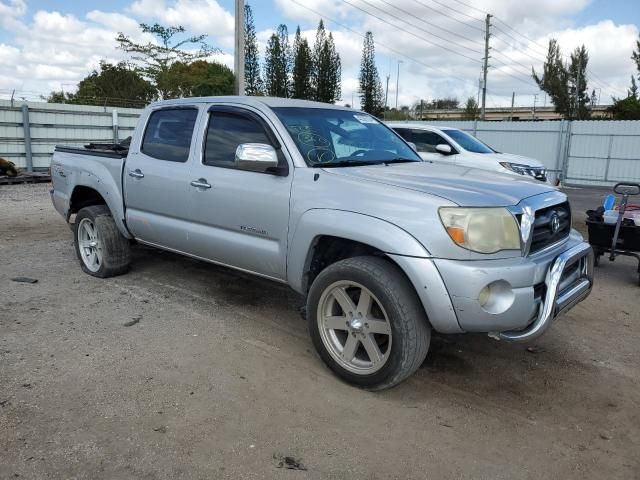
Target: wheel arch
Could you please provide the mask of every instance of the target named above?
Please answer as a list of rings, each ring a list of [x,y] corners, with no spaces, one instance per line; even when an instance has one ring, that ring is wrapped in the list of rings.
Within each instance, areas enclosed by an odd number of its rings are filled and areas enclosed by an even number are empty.
[[[287,269],[288,282],[292,288],[300,293],[305,294],[316,275],[325,267],[342,259],[362,255],[383,256],[403,270],[388,254],[405,255],[426,258],[431,255],[421,243],[407,232],[395,225],[375,217],[348,211],[324,209],[314,209],[306,212],[300,219],[290,239],[290,247]]]
[[[118,229],[123,236],[128,239],[132,238],[126,227],[124,220],[123,209],[119,200],[120,197],[116,198],[107,190],[101,182],[97,182],[87,184],[83,183],[79,183],[75,185],[69,198],[69,205],[66,216],[68,222],[72,214],[76,214],[84,207],[99,205],[106,205],[110,212]]]

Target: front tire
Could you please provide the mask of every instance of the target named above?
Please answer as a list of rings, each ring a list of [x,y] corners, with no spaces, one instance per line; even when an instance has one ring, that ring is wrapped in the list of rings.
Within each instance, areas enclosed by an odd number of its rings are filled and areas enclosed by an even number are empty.
[[[81,267],[84,272],[95,277],[104,278],[120,275],[128,271],[130,263],[130,246],[128,240],[122,236],[115,223],[107,206],[103,205],[84,207],[77,214],[74,226],[74,241],[76,254],[80,262]]]
[[[421,303],[413,287],[399,268],[387,260],[377,257],[355,257],[337,262],[329,266],[318,275],[311,286],[307,300],[307,312],[310,334],[315,347],[322,359],[333,372],[348,383],[369,390],[380,390],[394,386],[413,374],[425,359],[430,341],[430,329]]]

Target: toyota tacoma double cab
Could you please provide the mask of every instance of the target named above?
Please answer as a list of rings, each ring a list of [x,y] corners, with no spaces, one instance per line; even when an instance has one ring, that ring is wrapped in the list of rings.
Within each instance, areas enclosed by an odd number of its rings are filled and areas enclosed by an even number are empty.
[[[126,273],[132,260],[131,247],[138,242],[286,283],[306,298],[306,315],[312,341],[324,363],[337,375],[352,384],[372,391],[394,386],[414,373],[426,357],[432,331],[448,334],[483,332],[506,342],[529,341],[541,335],[557,317],[588,296],[592,288],[593,252],[571,225],[571,210],[566,196],[554,187],[522,177],[424,161],[400,135],[368,114],[339,106],[297,100],[259,97],[210,97],[161,101],[146,107],[130,140],[124,144],[56,147],[52,162],[52,202],[59,213],[73,226],[75,247],[81,268],[89,275],[102,278]]]

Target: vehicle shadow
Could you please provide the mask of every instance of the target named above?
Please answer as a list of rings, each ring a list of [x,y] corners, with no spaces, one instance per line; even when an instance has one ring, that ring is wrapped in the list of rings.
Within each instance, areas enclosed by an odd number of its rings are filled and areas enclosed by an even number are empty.
[[[603,371],[583,349],[576,349],[576,339],[564,328],[553,326],[550,332],[532,344],[510,344],[496,341],[483,334],[445,335],[434,334],[428,356],[414,376],[395,388],[377,393],[381,398],[399,405],[415,408],[436,402],[453,403],[485,411],[507,412],[515,418],[527,422],[539,416],[578,421],[589,419],[592,409],[616,408],[623,402],[617,393],[629,389],[622,376]],[[168,285],[190,294],[197,301],[210,301],[249,313],[252,320],[279,326],[282,331],[291,332],[301,339],[307,338],[306,323],[301,314],[304,299],[286,286],[227,268],[188,258],[180,255],[144,247],[135,247],[132,274],[142,277],[138,281],[153,279],[159,286]],[[561,321],[580,327],[581,319],[571,312],[572,317]],[[636,391],[625,400],[640,401],[640,396]],[[308,342],[308,355],[316,357],[313,361],[320,362]]]

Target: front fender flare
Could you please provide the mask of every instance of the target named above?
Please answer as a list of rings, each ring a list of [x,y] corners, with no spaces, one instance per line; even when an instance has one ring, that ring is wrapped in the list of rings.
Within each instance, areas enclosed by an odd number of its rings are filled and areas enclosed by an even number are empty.
[[[427,249],[413,236],[398,226],[379,218],[359,213],[344,210],[326,209],[312,209],[305,212],[299,219],[294,229],[290,230],[289,243],[290,247],[287,263],[287,276],[289,285],[295,290],[304,294],[304,277],[308,256],[316,238],[322,236],[332,236],[355,241],[368,245],[388,254],[425,258],[432,257]]]

